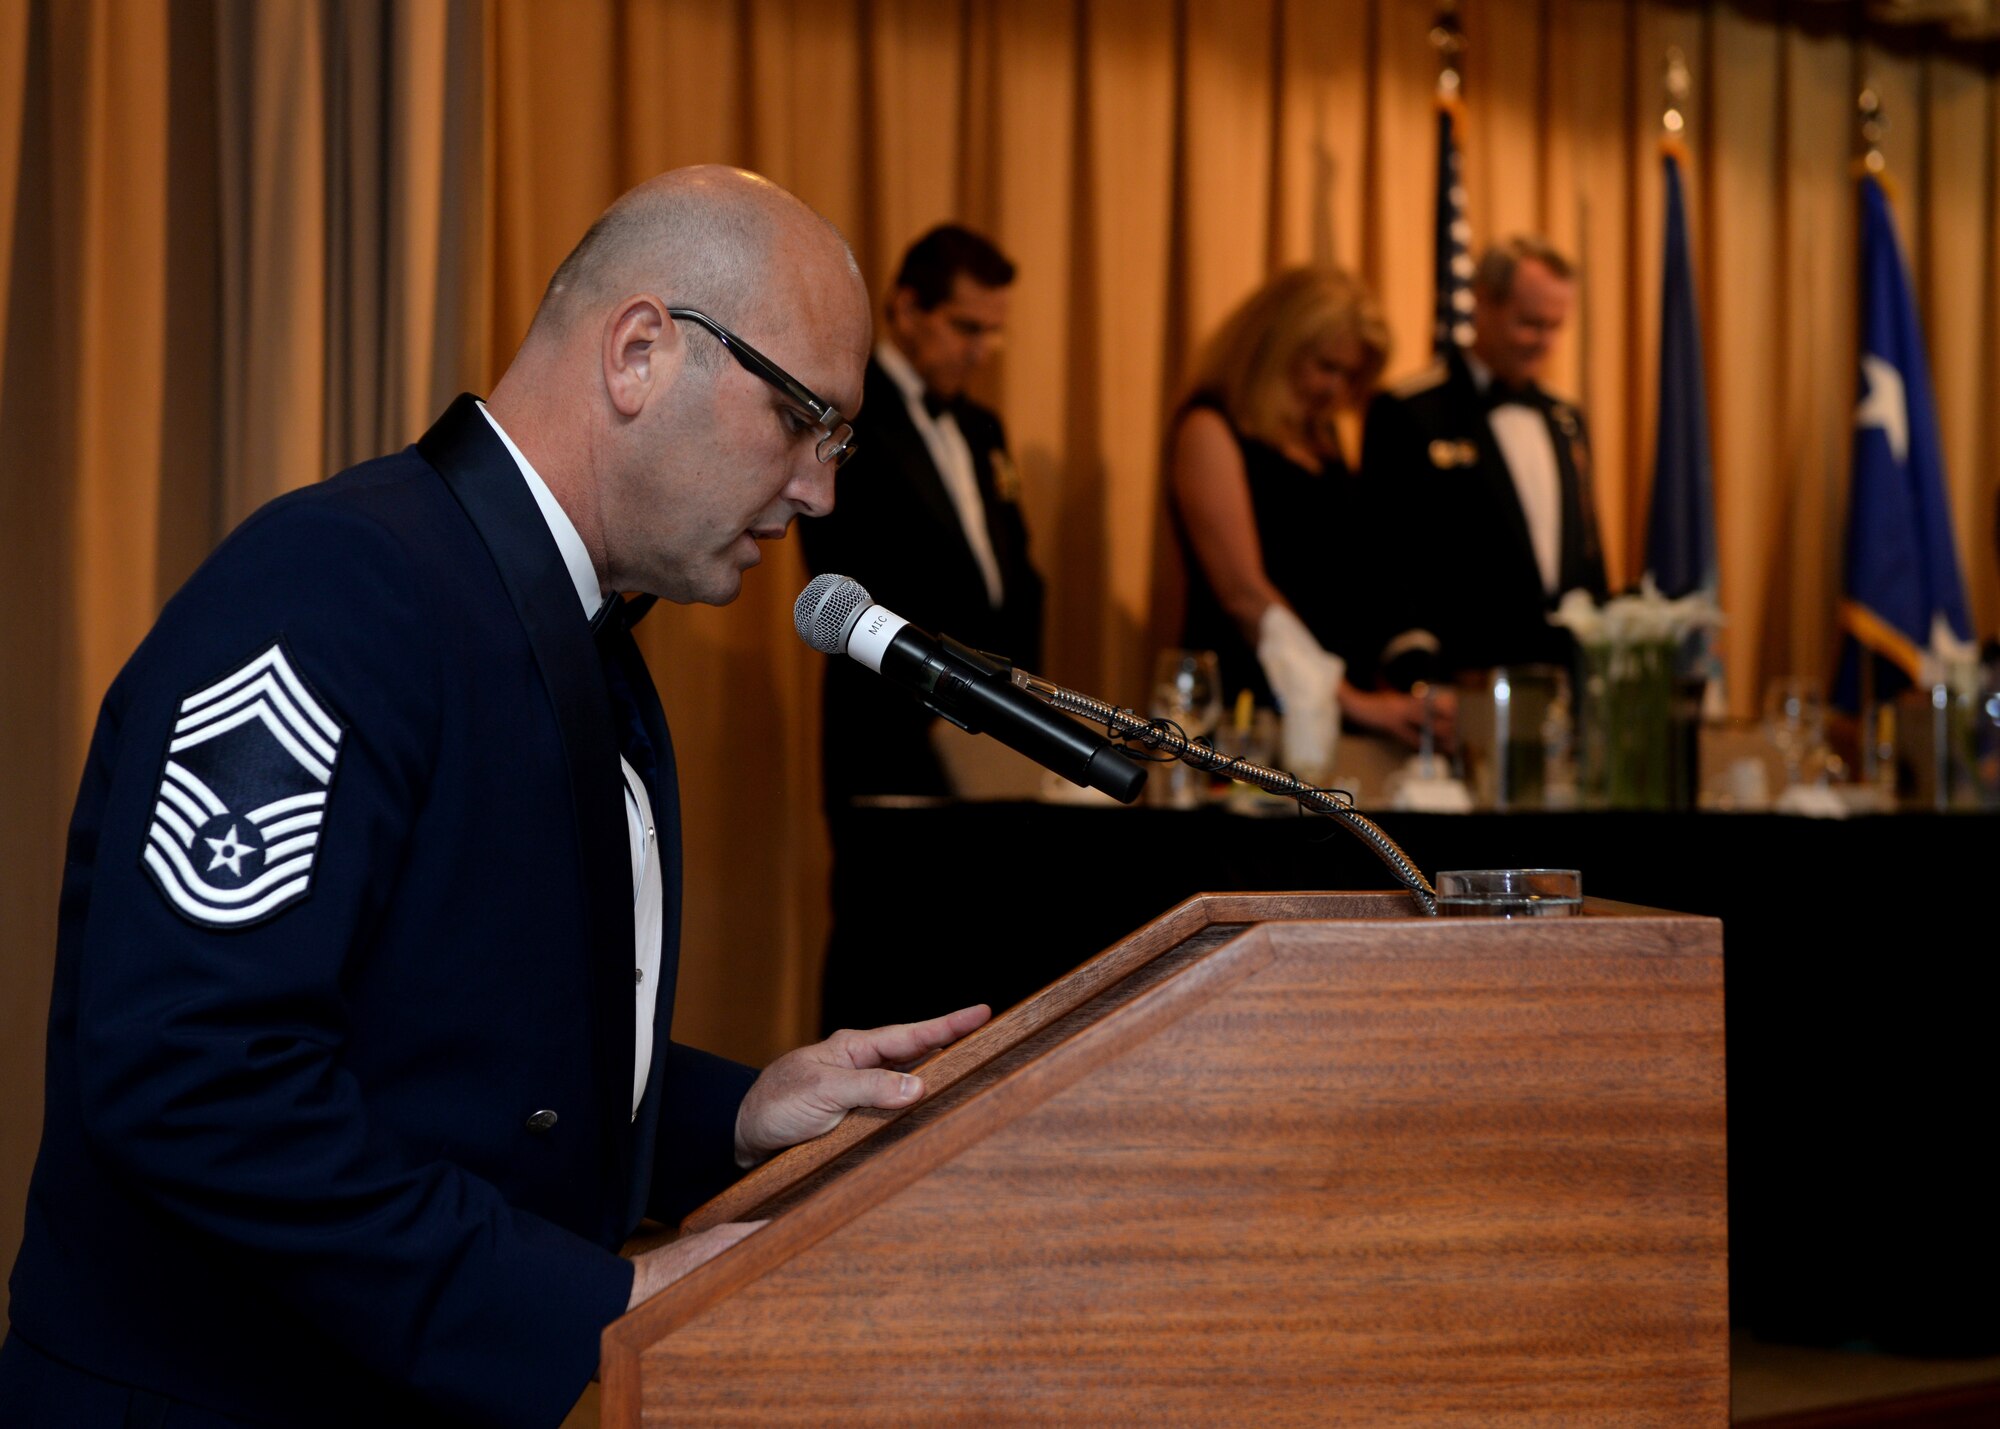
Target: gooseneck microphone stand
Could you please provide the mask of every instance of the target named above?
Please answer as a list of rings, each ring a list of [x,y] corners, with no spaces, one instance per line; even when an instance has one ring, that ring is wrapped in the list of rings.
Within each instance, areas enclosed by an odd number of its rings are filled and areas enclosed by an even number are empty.
[[[964,728],[973,729],[952,698],[937,696],[937,689],[984,689],[989,681],[1004,690],[1011,684],[1066,714],[1103,726],[1111,743],[1100,748],[1107,756],[1115,746],[1127,758],[1141,748],[1296,799],[1305,809],[1336,819],[1367,844],[1412,894],[1424,915],[1437,916],[1437,893],[1413,862],[1381,828],[1355,810],[1350,796],[1340,791],[1311,787],[1291,774],[1220,755],[1212,747],[1191,741],[1172,723],[1144,720],[1134,712],[1060,686],[942,635],[922,658],[925,677],[910,687],[936,712]],[[932,638],[879,606],[858,580],[825,571],[813,577],[794,604],[794,623],[803,641],[825,655],[846,654],[882,674],[883,650],[857,649],[857,630],[872,613],[867,635],[887,639],[890,652],[912,630],[928,645]],[[1088,762],[1079,770],[1072,759],[1050,760],[1047,733],[1015,730],[1002,741],[1080,784],[1108,790],[1125,803],[1137,795],[1140,781],[1116,779]],[[1122,764],[1122,758],[1106,758],[1105,767]]]
[[[1344,792],[1310,786],[1291,774],[1220,754],[1208,745],[1192,741],[1169,722],[1149,720],[1091,696],[1065,688],[1018,668],[1012,670],[1013,682],[1061,711],[1102,726],[1111,739],[1180,760],[1198,769],[1246,782],[1275,794],[1291,797],[1307,810],[1334,818],[1367,844],[1414,897],[1424,915],[1437,916],[1437,892],[1414,863],[1385,831],[1358,811]]]

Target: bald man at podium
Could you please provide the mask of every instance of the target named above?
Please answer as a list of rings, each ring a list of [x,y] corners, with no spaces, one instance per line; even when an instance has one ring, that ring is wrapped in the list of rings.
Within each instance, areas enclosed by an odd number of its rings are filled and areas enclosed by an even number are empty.
[[[756,1228],[726,1223],[629,1259],[619,1249],[646,1216],[672,1222],[764,1157],[831,1128],[849,1108],[910,1106],[923,1087],[896,1068],[983,1022],[985,1009],[837,1038],[787,1054],[761,1073],[670,1040],[681,894],[676,766],[658,695],[629,628],[653,597],[723,605],[795,516],[828,510],[869,346],[868,300],[846,244],[825,220],[764,178],[704,167],[661,175],[614,202],[555,274],[522,347],[486,402],[463,395],[414,446],[280,498],[247,519],[176,595],[106,696],[71,827],[47,1053],[46,1114],[0,1360],[0,1421],[10,1429],[467,1424],[535,1429],[559,1423],[597,1369],[603,1327]]]

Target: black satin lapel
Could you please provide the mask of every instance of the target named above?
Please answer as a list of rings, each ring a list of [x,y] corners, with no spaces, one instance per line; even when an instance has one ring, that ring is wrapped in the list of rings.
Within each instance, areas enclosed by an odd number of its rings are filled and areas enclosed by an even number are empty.
[[[602,1122],[615,1131],[628,1126],[633,1059],[632,978],[634,932],[629,849],[615,729],[602,669],[570,575],[519,470],[472,397],[462,394],[417,444],[419,453],[440,472],[487,545],[526,633],[557,719],[568,762],[575,827],[583,874],[592,984],[598,1021],[595,1039]],[[612,1134],[605,1148],[612,1186],[624,1187],[629,1177],[629,1137]]]
[[[868,443],[880,442],[891,459],[884,462],[885,469],[892,465],[910,474],[909,486],[941,533],[963,548],[963,563],[954,559],[954,565],[969,565],[974,560],[958,513],[926,441],[910,415],[902,389],[871,361],[870,375],[880,377],[868,390],[864,409],[873,419],[865,439]]]
[[[1594,571],[1600,561],[1594,507],[1587,484],[1588,478],[1577,467],[1573,435],[1561,429],[1551,415],[1549,422],[1551,440],[1556,454],[1561,488],[1560,592],[1579,587],[1592,588],[1595,583]]]

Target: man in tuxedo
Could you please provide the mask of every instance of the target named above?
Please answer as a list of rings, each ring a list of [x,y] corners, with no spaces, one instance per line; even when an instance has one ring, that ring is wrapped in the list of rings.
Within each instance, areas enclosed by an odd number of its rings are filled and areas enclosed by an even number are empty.
[[[885,308],[885,329],[866,368],[864,415],[856,424],[860,454],[840,475],[837,511],[801,521],[802,550],[813,573],[837,572],[860,581],[877,601],[920,626],[1035,669],[1040,662],[1043,581],[1030,561],[1015,472],[998,415],[966,396],[966,386],[1000,344],[1015,267],[989,240],[965,228],[945,224],[923,235],[904,254]],[[864,794],[947,795],[954,791],[929,741],[935,718],[915,699],[850,660],[835,660],[827,666],[823,693],[825,794],[830,810]]]
[[[1582,587],[1601,600],[1606,592],[1584,419],[1577,407],[1545,391],[1539,382],[1574,301],[1572,264],[1540,238],[1512,237],[1489,247],[1475,270],[1472,343],[1371,402],[1364,431],[1362,473],[1372,518],[1367,538],[1384,551],[1383,669],[1392,684],[1510,663],[1569,660],[1569,637],[1545,619],[1565,591]]]
[[[616,201],[556,272],[523,344],[486,402],[463,395],[414,446],[280,498],[246,519],[175,596],[106,696],[70,829],[47,1051],[46,1114],[0,1360],[0,1421],[11,1429],[559,1423],[595,1370],[604,1325],[756,1229],[724,1225],[627,1259],[618,1250],[645,1216],[671,1223],[759,1159],[829,1129],[849,1108],[909,1106],[922,1084],[895,1068],[979,1025],[985,1009],[831,1038],[756,1071],[671,1041],[681,885],[674,753],[654,685],[629,628],[651,596],[723,605],[796,515],[825,513],[861,392],[870,325],[866,293],[844,241],[798,199],[751,173],[707,167],[662,174]]]

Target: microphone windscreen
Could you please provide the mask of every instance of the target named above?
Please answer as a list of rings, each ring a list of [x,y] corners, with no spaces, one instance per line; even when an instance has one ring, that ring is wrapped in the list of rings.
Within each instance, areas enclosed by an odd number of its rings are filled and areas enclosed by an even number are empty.
[[[834,573],[824,573],[813,578],[797,598],[794,609],[795,626],[801,638],[815,650],[828,655],[846,654],[848,638],[862,613],[873,604],[870,594],[857,580]]]

